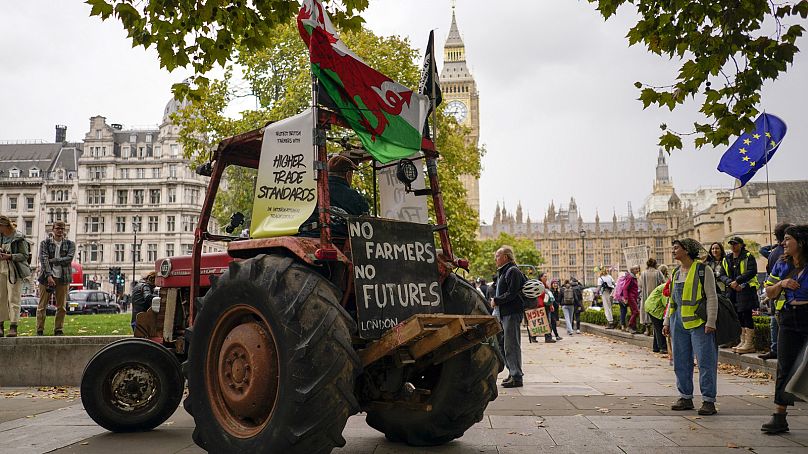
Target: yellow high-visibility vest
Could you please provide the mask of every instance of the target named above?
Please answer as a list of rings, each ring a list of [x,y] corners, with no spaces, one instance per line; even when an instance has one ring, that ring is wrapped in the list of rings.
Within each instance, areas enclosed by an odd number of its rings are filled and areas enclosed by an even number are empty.
[[[752,288],[758,288],[760,285],[756,275],[746,283]],[[746,270],[746,264],[749,258],[748,254],[744,259],[740,261],[740,273],[744,274]],[[722,262],[722,266],[725,272],[728,277],[730,276],[728,262],[726,256]]]
[[[707,322],[701,319],[696,313],[696,309],[700,303],[705,300],[705,296],[700,278],[697,273],[698,269],[704,270],[705,268],[701,262],[696,259],[691,266],[685,279],[682,296],[681,315],[684,329],[693,329],[703,325]],[[672,277],[674,284],[678,279],[678,275],[681,270],[677,267]]]

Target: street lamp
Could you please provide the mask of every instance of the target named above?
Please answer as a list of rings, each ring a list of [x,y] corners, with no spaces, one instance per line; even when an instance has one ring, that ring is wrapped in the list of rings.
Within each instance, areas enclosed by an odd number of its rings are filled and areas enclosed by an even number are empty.
[[[582,248],[582,254],[581,258],[582,268],[582,274],[581,285],[585,285],[586,276],[585,275],[586,266],[585,261],[585,238],[587,233],[582,226],[579,232],[581,238]]]
[[[134,283],[137,282],[136,273],[136,262],[138,250],[138,245],[137,234],[139,229],[139,225],[135,223],[134,219],[133,217],[132,227],[134,235],[134,238],[132,246],[132,256],[133,266],[131,278],[132,278],[132,284],[130,288],[130,294],[134,286]],[[142,238],[141,243],[142,245]]]

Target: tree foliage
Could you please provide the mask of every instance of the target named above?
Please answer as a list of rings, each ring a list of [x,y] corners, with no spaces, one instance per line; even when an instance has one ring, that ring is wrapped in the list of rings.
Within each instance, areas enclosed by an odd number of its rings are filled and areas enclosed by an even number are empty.
[[[158,53],[161,66],[171,70],[180,67],[190,67],[196,74],[197,90],[186,93],[193,97],[202,96],[202,89],[210,82],[203,75],[218,65],[223,67],[241,52],[250,54],[267,48],[274,38],[275,25],[287,23],[301,9],[298,0],[196,0],[152,0],[135,2],[131,0],[85,0],[91,7],[90,15],[100,17],[103,21],[113,17],[123,25],[133,46],[155,47]],[[338,2],[325,0],[331,21],[345,29],[358,29],[364,21],[358,14],[367,8],[369,0],[342,0]],[[174,89],[187,90],[188,86],[177,84]]]
[[[762,85],[769,80],[774,80],[787,70],[799,50],[796,43],[806,29],[799,23],[808,16],[808,0],[798,0],[779,3],[765,0],[654,1],[648,0],[587,0],[595,4],[605,19],[612,17],[623,4],[635,5],[640,19],[626,34],[630,45],[641,43],[652,53],[678,59],[681,63],[675,82],[665,87],[636,82],[644,108],[654,105],[672,110],[691,98],[701,103],[700,111],[706,118],[705,122],[694,122],[693,131],[681,132],[672,131],[663,123],[659,144],[667,150],[682,148],[682,136],[693,135],[695,146],[728,144],[730,137],[754,129],[753,121],[759,114]]]
[[[237,51],[235,62],[238,68],[243,68],[243,81],[237,81],[230,66],[221,80],[212,80],[207,85],[191,88],[199,95],[186,101],[185,107],[175,114],[174,121],[181,126],[180,139],[187,157],[198,162],[206,160],[209,152],[218,142],[227,137],[261,127],[269,121],[276,121],[297,114],[311,104],[311,84],[308,53],[292,21],[274,27],[265,48],[249,52],[244,49]],[[475,252],[477,244],[475,237],[479,221],[476,214],[466,203],[465,191],[459,178],[463,174],[479,177],[481,151],[465,142],[470,130],[457,124],[452,117],[438,113],[439,134],[436,144],[441,154],[438,171],[449,224],[450,237],[457,256],[464,257]],[[342,32],[341,37],[349,47],[369,65],[406,86],[418,87],[419,70],[415,62],[419,56],[406,39],[395,37],[381,37],[361,28]],[[255,170],[232,168],[227,173],[227,187],[218,195],[212,215],[221,223],[225,223],[233,212],[240,211],[249,219],[253,200],[253,190],[256,174]],[[364,194],[372,206],[372,167],[363,163],[354,177],[354,186]],[[240,96],[255,96],[258,104],[255,109],[243,111],[238,119],[225,115],[225,108]],[[354,140],[352,131],[335,128],[329,132],[328,151],[332,154],[341,150],[339,140],[345,137]]]
[[[470,271],[472,275],[488,279],[496,273],[496,265],[494,259],[494,255],[497,249],[505,245],[510,246],[514,251],[517,264],[533,265],[537,267],[544,263],[541,253],[536,249],[532,240],[525,238],[518,238],[503,232],[498,238],[478,241],[478,247],[477,252],[470,258]]]

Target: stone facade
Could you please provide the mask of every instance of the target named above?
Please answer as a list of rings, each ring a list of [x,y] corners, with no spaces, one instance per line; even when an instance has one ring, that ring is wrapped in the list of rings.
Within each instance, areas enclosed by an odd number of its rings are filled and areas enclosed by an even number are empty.
[[[511,213],[498,203],[492,224],[480,226],[481,239],[497,238],[503,232],[522,238],[531,238],[545,260],[541,268],[555,278],[584,277],[585,284],[595,284],[596,268],[605,267],[613,269],[614,275],[626,269],[622,250],[627,247],[645,246],[650,257],[656,258],[659,263],[674,265],[671,244],[675,238],[692,237],[703,243],[706,248],[713,241],[725,242],[735,235],[743,237],[747,243],[770,244],[770,230],[779,222],[808,223],[808,181],[792,181],[770,182],[768,191],[764,183],[750,183],[740,189],[732,191],[716,188],[700,188],[693,193],[677,194],[669,175],[665,157],[660,150],[653,189],[642,209],[642,216],[635,218],[630,205],[627,216],[619,218],[614,213],[610,222],[601,223],[597,213],[594,222],[584,222],[573,197],[566,208],[551,203],[542,221],[533,223],[528,214],[524,220],[521,204],[517,204],[516,213]],[[697,212],[695,207],[705,207]]]
[[[466,55],[465,46],[460,34],[453,11],[449,34],[444,46],[444,65],[440,74],[440,82],[443,99],[443,105],[446,112],[454,116],[459,123],[471,129],[471,133],[467,137],[467,142],[475,146],[479,145],[480,124],[479,107],[479,94],[475,81],[466,64]],[[471,175],[461,175],[460,179],[466,191],[466,198],[469,205],[479,217],[480,209],[479,178]]]
[[[74,238],[77,244],[77,253],[87,279],[100,283],[102,289],[111,291],[113,287],[108,281],[108,269],[119,265],[126,276],[126,293],[134,280],[153,268],[156,258],[191,254],[194,235],[209,178],[197,175],[184,157],[179,139],[179,127],[171,123],[170,115],[181,106],[173,100],[167,104],[160,127],[125,129],[120,124],[108,124],[104,116],[90,117],[90,127],[84,139],[84,152],[79,160],[78,207]],[[208,242],[202,252],[221,252],[223,246]]]

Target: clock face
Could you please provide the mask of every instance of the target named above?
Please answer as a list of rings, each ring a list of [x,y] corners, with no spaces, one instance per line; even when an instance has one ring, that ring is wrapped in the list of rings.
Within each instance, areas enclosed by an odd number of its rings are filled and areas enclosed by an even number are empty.
[[[457,100],[453,100],[448,103],[444,111],[445,114],[454,116],[458,123],[462,123],[466,117],[467,113],[467,109],[466,105],[462,102]]]

